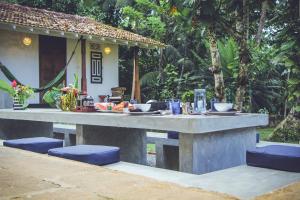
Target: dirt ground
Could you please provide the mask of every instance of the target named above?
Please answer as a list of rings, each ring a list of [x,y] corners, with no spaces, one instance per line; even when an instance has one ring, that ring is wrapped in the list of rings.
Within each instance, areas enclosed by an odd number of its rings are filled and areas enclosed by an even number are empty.
[[[288,186],[272,192],[261,196],[255,199],[258,200],[300,200],[300,182],[296,183],[295,183]]]
[[[201,190],[202,189],[186,188],[174,184],[161,182],[148,178],[107,169],[100,167],[54,157],[24,151],[5,147],[0,147],[0,200],[9,199],[20,200],[18,199],[56,200],[86,200],[90,199],[97,200],[173,200],[177,199],[180,200],[232,200],[237,198],[223,194]]]
[[[199,189],[182,187],[175,184],[157,181],[149,178],[112,170],[96,166],[59,158],[49,156],[0,146],[0,200],[18,200],[22,199],[45,200],[120,200],[213,200],[232,200],[237,198],[224,194]],[[256,198],[256,200],[300,200],[300,182],[299,182],[265,195]]]

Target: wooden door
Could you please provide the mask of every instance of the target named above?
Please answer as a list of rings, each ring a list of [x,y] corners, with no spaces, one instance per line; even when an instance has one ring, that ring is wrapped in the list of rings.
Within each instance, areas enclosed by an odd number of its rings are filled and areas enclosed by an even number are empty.
[[[40,87],[44,86],[56,77],[59,72],[65,67],[66,63],[66,39],[64,38],[40,35],[39,38],[39,79]],[[40,95],[40,103],[42,103],[43,92],[41,92]]]

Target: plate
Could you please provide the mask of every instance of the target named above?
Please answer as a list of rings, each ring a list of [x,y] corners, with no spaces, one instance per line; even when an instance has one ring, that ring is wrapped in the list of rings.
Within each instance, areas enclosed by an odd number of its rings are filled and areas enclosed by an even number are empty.
[[[128,112],[125,114],[134,115],[148,115],[161,114],[160,112],[156,111],[152,112]]]
[[[212,115],[227,116],[231,116],[236,115],[237,112],[235,111],[232,111],[228,112],[208,112],[204,114],[208,115]]]
[[[96,109],[97,112],[104,113],[124,113],[122,111],[118,111],[108,110],[100,110]]]

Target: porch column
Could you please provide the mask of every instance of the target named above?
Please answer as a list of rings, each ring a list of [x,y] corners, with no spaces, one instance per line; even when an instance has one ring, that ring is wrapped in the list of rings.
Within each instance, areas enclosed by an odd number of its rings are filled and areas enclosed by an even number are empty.
[[[82,71],[81,75],[82,73],[81,80],[81,92],[83,93],[87,93],[87,88],[86,71],[86,41],[85,39],[81,39],[81,49],[82,65]]]
[[[132,92],[131,99],[135,99],[139,102],[141,102],[140,84],[139,74],[138,59],[138,47],[134,47],[133,64],[134,69],[133,70],[133,77],[132,88]]]

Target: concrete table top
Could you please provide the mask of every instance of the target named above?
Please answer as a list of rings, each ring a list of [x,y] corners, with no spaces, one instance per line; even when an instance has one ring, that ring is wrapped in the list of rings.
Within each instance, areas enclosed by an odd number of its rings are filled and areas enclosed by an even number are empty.
[[[233,116],[199,115],[166,115],[162,116],[156,115],[151,115],[135,116],[127,114],[109,113],[86,113],[64,112],[57,109],[29,109],[21,111],[18,111],[10,109],[0,109],[0,119],[6,119],[23,120],[47,122],[76,124],[106,126],[143,129],[160,130],[171,130],[183,133],[192,133],[192,134],[213,132],[218,131],[236,129],[250,127],[264,126],[268,125],[268,115],[262,114],[251,114],[249,113],[237,114]]]

